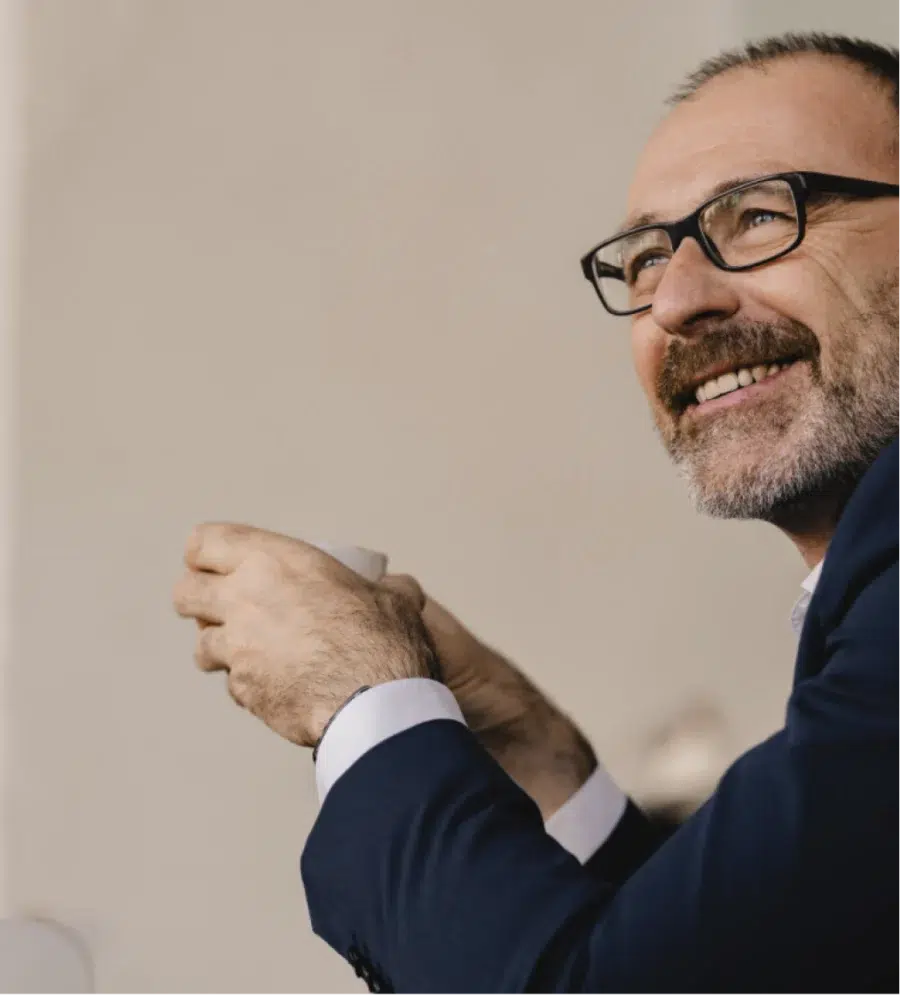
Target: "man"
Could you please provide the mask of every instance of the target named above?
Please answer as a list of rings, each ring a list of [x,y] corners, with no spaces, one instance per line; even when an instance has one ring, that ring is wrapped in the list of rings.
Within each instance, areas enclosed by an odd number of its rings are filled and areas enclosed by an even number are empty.
[[[734,763],[707,804],[662,844],[610,781],[573,725],[512,666],[483,646],[406,578],[372,586],[300,542],[249,528],[214,524],[198,528],[187,547],[188,574],[175,593],[178,611],[203,623],[196,655],[201,668],[227,669],[233,698],[293,743],[315,746],[323,808],[304,851],[302,869],[314,929],[377,991],[867,991],[897,987],[897,417],[897,53],[876,46],[816,35],[779,38],[710,61],[690,79],[639,159],[623,229],[584,257],[583,268],[606,308],[631,322],[635,364],[661,436],[702,512],[769,521],[792,539],[809,568],[794,684],[783,729]]]

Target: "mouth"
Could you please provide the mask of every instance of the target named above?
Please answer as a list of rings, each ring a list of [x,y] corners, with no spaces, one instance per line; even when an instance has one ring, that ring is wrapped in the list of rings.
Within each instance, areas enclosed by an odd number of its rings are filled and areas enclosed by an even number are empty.
[[[761,394],[761,390],[772,386],[770,382],[778,379],[796,364],[805,358],[799,354],[740,366],[726,366],[701,374],[676,396],[673,403],[673,408],[677,414],[683,414],[690,409],[701,409],[705,411],[728,406]]]

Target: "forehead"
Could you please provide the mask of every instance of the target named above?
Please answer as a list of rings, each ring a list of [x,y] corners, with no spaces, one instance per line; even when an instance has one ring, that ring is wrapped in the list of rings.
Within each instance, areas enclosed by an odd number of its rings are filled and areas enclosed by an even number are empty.
[[[669,218],[678,218],[704,199],[711,189],[725,180],[793,169],[895,181],[896,166],[887,150],[898,125],[888,98],[861,70],[841,59],[809,55],[781,59],[762,68],[733,69],[705,84],[695,96],[676,107],[656,129],[639,160],[628,198],[629,217],[646,212]]]

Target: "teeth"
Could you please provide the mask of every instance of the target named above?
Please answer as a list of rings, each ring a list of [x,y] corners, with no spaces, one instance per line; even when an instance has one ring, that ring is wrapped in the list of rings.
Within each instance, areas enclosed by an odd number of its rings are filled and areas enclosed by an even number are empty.
[[[768,366],[760,365],[749,368],[742,368],[711,379],[704,384],[697,387],[695,393],[696,400],[700,404],[767,378],[790,366],[790,363],[780,364],[776,363]]]
[[[718,381],[719,389],[719,394],[731,393],[732,391],[737,390],[739,386],[739,382],[735,373],[728,373],[719,377]]]

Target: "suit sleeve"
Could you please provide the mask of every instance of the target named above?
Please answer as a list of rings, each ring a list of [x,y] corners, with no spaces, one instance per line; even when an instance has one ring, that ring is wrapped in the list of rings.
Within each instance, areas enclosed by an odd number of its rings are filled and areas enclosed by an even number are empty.
[[[453,695],[446,686],[428,679],[413,678],[384,683],[351,698],[333,719],[319,745],[316,763],[316,780],[320,801],[324,802],[332,786],[366,753],[392,737],[419,724],[444,718],[465,724],[465,719]],[[615,783],[600,763],[589,778],[557,811],[545,824],[547,832],[584,863],[590,860],[594,868],[599,859],[610,875],[624,877],[645,854],[648,823]]]
[[[611,833],[584,864],[591,875],[603,883],[617,887],[627,880],[666,840],[672,831],[654,824],[630,798],[623,814]]]
[[[796,678],[782,730],[741,757],[726,773],[712,799],[623,881],[601,867],[585,867],[546,833],[537,807],[483,751],[464,725],[446,720],[425,723],[386,740],[355,763],[332,788],[303,852],[302,871],[314,931],[385,988],[414,992],[863,991],[897,988],[898,659],[897,448],[895,443],[859,488],[834,537],[802,637]]]

